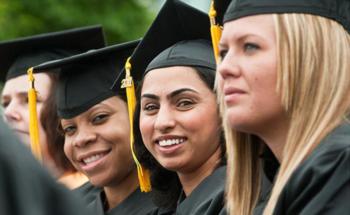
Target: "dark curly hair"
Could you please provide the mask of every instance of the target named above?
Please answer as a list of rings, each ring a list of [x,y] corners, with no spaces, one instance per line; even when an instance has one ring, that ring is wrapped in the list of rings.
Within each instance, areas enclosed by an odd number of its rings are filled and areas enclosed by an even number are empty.
[[[140,163],[150,171],[151,175],[152,193],[151,191],[152,198],[155,204],[159,207],[174,210],[176,207],[182,188],[180,181],[176,172],[168,170],[161,166],[158,162],[147,149],[143,143],[141,133],[139,128],[140,112],[141,109],[140,104],[141,91],[143,84],[143,79],[138,85],[136,92],[137,100],[133,125],[135,138],[135,151]],[[214,93],[215,72],[211,69],[206,68],[202,67],[193,67],[196,71],[196,72],[200,78],[206,85],[208,88],[212,89]],[[221,159],[219,166],[226,165],[226,150],[224,136],[222,131],[221,133],[220,141],[222,154]]]

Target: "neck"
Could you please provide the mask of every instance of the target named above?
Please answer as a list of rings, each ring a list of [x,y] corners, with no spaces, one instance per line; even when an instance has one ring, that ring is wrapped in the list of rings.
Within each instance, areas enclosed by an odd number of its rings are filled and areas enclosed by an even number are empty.
[[[194,169],[193,171],[187,172],[177,172],[179,179],[183,189],[186,196],[189,196],[194,189],[207,177],[212,174],[212,173],[216,168],[219,164],[221,160],[221,147],[219,146],[215,153],[198,168]]]
[[[266,125],[264,127],[261,131],[258,132],[257,136],[259,136],[271,150],[279,162],[281,163],[283,156],[283,150],[286,143],[287,139],[289,124],[287,120],[282,120],[282,121],[270,123],[272,124],[272,126]]]
[[[116,207],[118,205],[124,200],[132,193],[135,191],[138,186],[138,181],[137,172],[135,168],[128,176],[127,176],[122,180],[115,184],[107,186],[104,187],[104,190],[108,204],[108,208],[109,210]]]

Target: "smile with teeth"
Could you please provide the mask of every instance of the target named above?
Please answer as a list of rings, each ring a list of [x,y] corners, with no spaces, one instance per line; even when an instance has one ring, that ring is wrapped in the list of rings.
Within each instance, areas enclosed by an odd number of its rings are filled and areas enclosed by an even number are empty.
[[[179,139],[174,139],[162,140],[158,141],[158,144],[161,146],[168,146],[180,144],[184,142],[185,140],[185,138],[177,138]]]
[[[93,155],[89,157],[83,159],[84,164],[88,164],[96,161],[100,159],[105,156],[105,153],[103,153],[99,154]]]

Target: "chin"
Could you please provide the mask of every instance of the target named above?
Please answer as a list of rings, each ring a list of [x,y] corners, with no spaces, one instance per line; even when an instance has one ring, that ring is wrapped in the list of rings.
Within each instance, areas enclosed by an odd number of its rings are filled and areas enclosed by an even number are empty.
[[[175,161],[171,161],[167,160],[169,161],[162,161],[160,162],[161,166],[162,166],[166,169],[170,171],[174,171],[176,172],[181,170],[183,166],[182,163],[179,162],[174,160]]]
[[[107,185],[108,184],[108,180],[98,177],[94,176],[92,177],[88,176],[89,180],[89,182],[93,185],[97,187],[103,187]]]

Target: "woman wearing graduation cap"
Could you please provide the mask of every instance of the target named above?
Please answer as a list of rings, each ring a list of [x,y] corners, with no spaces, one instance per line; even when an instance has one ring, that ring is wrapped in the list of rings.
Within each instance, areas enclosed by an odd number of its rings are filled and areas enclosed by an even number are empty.
[[[350,126],[349,122],[350,102],[350,2],[346,0],[307,0],[282,1],[270,0],[266,1],[249,0],[245,1],[233,1],[226,12],[224,19],[224,27],[219,47],[221,60],[218,70],[220,77],[219,89],[224,98],[220,101],[224,111],[223,115],[227,142],[228,160],[227,204],[230,214],[315,214],[348,214],[350,210],[349,199],[350,173]],[[273,187],[266,201],[266,207],[254,211],[260,192],[259,185],[261,154],[263,150],[269,151],[277,158],[280,165],[278,172],[271,179]],[[263,156],[264,161],[271,156]]]
[[[157,17],[130,59],[131,68],[130,73],[137,80],[142,79],[137,91],[137,101],[134,124],[136,157],[145,170],[141,172],[150,172],[153,199],[159,208],[154,214],[215,214],[224,213],[224,185],[226,168],[225,167],[225,143],[222,137],[221,122],[213,89],[215,78],[215,61],[210,40],[209,21],[207,15],[180,1],[170,0],[165,3]]]
[[[59,79],[56,96],[57,110],[65,140],[64,147],[65,153],[75,168],[87,175],[90,183],[85,185],[81,191],[91,190],[82,197],[87,201],[89,209],[95,214],[146,214],[155,208],[147,193],[142,193],[138,187],[137,170],[132,158],[130,146],[130,131],[125,89],[120,88],[114,91],[110,89],[117,76],[123,67],[126,60],[136,46],[139,41],[133,41],[87,52],[82,54],[73,56],[34,67],[34,72],[39,72],[48,69],[52,70],[59,69]],[[102,188],[97,193],[93,186]]]
[[[104,47],[104,37],[101,26],[90,26],[88,27],[76,28],[58,32],[54,32],[6,41],[0,43],[0,56],[1,60],[0,67],[2,71],[8,73],[2,73],[2,77],[5,81],[1,99],[4,110],[4,117],[7,122],[21,139],[25,143],[29,145],[33,148],[33,144],[30,139],[30,131],[33,127],[30,123],[28,99],[28,91],[30,85],[28,81],[27,70],[33,66],[51,60],[57,59],[96,48]],[[48,99],[52,98],[58,75],[44,72],[35,77],[35,82],[37,101],[38,116],[42,123],[38,123],[40,148],[39,153],[43,163],[58,180],[66,185],[70,188],[74,188],[86,182],[87,178],[76,171],[65,156],[62,148],[63,142],[62,138],[58,135],[55,123],[57,116],[55,112],[48,109],[53,109],[46,104]]]

